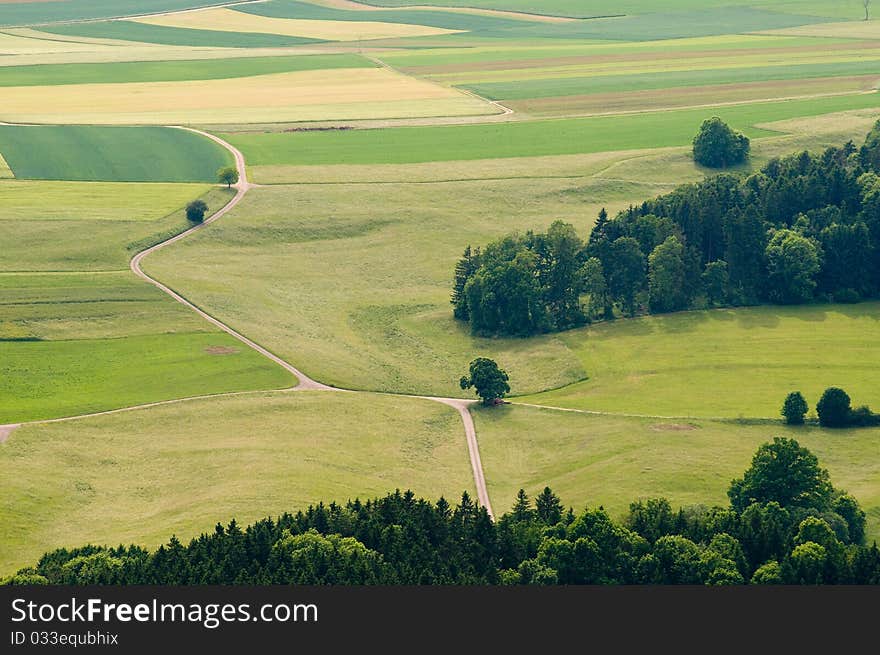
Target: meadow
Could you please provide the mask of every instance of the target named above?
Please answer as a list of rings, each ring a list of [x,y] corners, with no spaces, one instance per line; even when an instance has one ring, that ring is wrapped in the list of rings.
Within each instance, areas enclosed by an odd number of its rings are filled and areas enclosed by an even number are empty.
[[[206,193],[203,185],[185,185],[20,181],[4,180],[0,186],[0,195],[5,201],[0,210],[0,221],[6,237],[0,253],[0,272],[127,271],[129,260],[138,251],[182,231],[191,225],[185,218],[183,205],[190,200],[201,198],[213,211],[223,206],[232,195],[225,189],[212,188]],[[15,189],[15,199],[11,200],[12,193],[3,189]],[[49,199],[58,203],[49,206]]]
[[[348,388],[460,396],[457,380],[475,354],[493,356],[510,372],[515,394],[529,394],[582,382],[589,390],[602,365],[613,367],[620,362],[595,363],[589,349],[591,330],[527,339],[481,339],[470,336],[465,325],[453,321],[448,302],[453,266],[467,244],[478,245],[514,230],[542,229],[558,218],[572,223],[585,238],[601,206],[614,211],[704,175],[683,149],[563,157],[427,164],[415,171],[412,166],[361,167],[347,164],[334,174],[331,167],[255,168],[256,180],[301,181],[252,190],[243,203],[221,223],[147,262],[147,269],[205,307],[215,308],[224,318],[324,382]],[[754,391],[743,389],[722,415],[775,416],[789,383],[809,378],[811,389],[824,381],[809,370],[828,361],[808,350],[799,362],[787,362],[773,339],[786,339],[786,329],[768,330],[748,361],[767,361],[768,370],[786,362],[795,374],[770,376]],[[754,166],[799,147],[814,147],[860,138],[876,116],[847,115],[831,119],[813,119],[787,124],[792,136],[755,140]],[[822,325],[815,316],[791,314],[790,324],[817,342],[840,328],[851,339],[845,361],[858,363],[874,319],[848,320],[846,314],[873,306],[859,305],[852,308],[818,308],[835,318]],[[700,332],[706,352],[751,343],[748,312],[741,319],[711,320]],[[652,386],[658,396],[657,407],[645,411],[653,396],[631,398],[621,380],[613,411],[688,412],[699,403]],[[697,321],[703,314],[673,316],[649,343],[671,343],[686,330],[677,322]],[[863,368],[848,384],[864,396],[870,391],[870,374]],[[596,330],[625,331],[637,322],[597,326]],[[730,326],[713,340],[710,325]],[[764,322],[785,313],[768,307]],[[720,385],[738,378],[730,373]],[[664,374],[675,376],[678,364]],[[763,393],[757,406],[748,403]],[[622,357],[617,349],[607,355]]]
[[[153,127],[27,126],[0,125],[0,151],[17,179],[141,182],[214,182],[218,168],[232,163],[232,156],[219,145],[201,136],[182,130]]]
[[[173,534],[185,541],[234,517],[241,525],[269,515],[294,512],[318,501],[370,498],[398,489],[411,489],[423,497],[457,499],[464,490],[474,493],[460,419],[454,410],[432,402],[379,396],[299,392],[249,395],[193,401],[70,422],[23,426],[0,449],[0,466],[6,473],[0,480],[0,576],[36,560],[46,550],[83,543],[109,544],[132,543],[155,547]]]
[[[880,430],[837,430],[764,424],[744,425],[731,422],[705,421],[671,421],[582,414],[511,405],[489,410],[478,409],[473,413],[480,440],[481,455],[492,500],[498,513],[512,506],[517,490],[523,488],[534,498],[547,484],[576,512],[586,507],[604,506],[615,519],[624,516],[630,503],[641,498],[667,497],[675,508],[684,505],[728,505],[726,493],[732,479],[740,476],[748,468],[756,448],[776,436],[792,437],[812,451],[829,471],[833,486],[849,491],[857,498],[868,515],[867,540],[880,539],[880,462],[877,457],[880,440]]]
[[[686,145],[690,143],[703,118],[714,114],[751,137],[768,136],[770,132],[756,128],[757,124],[847,110],[880,107],[880,95],[872,93],[776,102],[762,102],[708,109],[703,108],[609,116],[457,126],[419,127],[322,133],[264,133],[223,135],[234,145],[243,151],[251,165],[282,165],[379,164],[408,163],[570,154]]]
[[[801,390],[813,407],[826,387],[836,386],[846,388],[857,404],[880,406],[880,392],[876,377],[880,359],[873,337],[880,329],[880,304],[873,302],[853,305],[818,305],[802,307],[766,307],[690,312],[640,318],[566,333],[560,337],[587,372],[589,379],[555,391],[523,398],[522,402],[607,412],[681,416],[724,417],[776,417],[788,391]]]

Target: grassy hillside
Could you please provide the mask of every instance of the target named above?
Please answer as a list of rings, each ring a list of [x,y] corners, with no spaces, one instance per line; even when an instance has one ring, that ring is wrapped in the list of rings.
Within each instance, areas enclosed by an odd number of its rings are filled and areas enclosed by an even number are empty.
[[[419,496],[456,498],[473,488],[460,418],[455,410],[427,401],[371,396],[297,392],[202,400],[59,424],[26,426],[16,431],[0,448],[0,465],[5,473],[0,480],[0,576],[36,560],[46,550],[83,543],[107,544],[132,543],[155,547],[173,534],[185,541],[233,517],[242,524],[267,516],[304,509],[312,502],[374,497],[394,490],[411,488]]]

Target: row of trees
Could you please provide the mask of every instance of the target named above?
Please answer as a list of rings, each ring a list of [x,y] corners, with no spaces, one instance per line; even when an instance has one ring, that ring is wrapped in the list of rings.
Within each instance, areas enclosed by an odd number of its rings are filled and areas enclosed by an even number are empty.
[[[642,311],[669,312],[691,308],[766,303],[792,304],[823,300],[851,302],[880,295],[880,122],[859,150],[851,143],[816,155],[806,152],[771,161],[758,172],[745,178],[724,173],[678,189],[611,217],[602,209],[586,244],[569,224],[557,222],[545,233],[506,236],[481,250],[468,248],[455,269],[452,301],[456,318],[469,321],[474,334],[529,335],[573,327],[598,317],[612,318],[616,307],[628,316]]]
[[[816,407],[819,423],[823,427],[837,428],[854,427],[864,427],[880,425],[880,414],[876,414],[866,405],[853,409],[851,405],[851,398],[844,390],[836,387],[830,387],[824,391]],[[805,417],[808,410],[808,405],[801,392],[792,392],[786,398],[781,411],[788,425],[801,425],[805,423]]]
[[[864,545],[865,515],[853,497],[835,488],[814,455],[793,440],[777,438],[759,448],[747,472],[730,484],[728,507],[692,506],[675,511],[665,498],[634,502],[622,522],[614,522],[602,507],[574,513],[547,487],[533,501],[521,490],[513,508],[496,522],[465,493],[456,507],[441,499],[435,504],[400,491],[372,501],[312,506],[305,512],[260,521],[243,529],[234,521],[185,545],[175,538],[153,552],[137,547],[60,549],[44,555],[34,567],[22,570],[6,582],[13,584],[319,584],[350,585],[399,584],[754,584],[880,584],[880,549]]]

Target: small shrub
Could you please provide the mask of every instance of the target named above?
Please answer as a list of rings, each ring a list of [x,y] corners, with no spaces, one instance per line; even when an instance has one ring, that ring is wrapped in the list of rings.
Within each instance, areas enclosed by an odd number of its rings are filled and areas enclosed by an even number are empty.
[[[189,221],[199,223],[203,222],[206,213],[208,208],[205,202],[199,199],[191,202],[186,207],[186,216]]]

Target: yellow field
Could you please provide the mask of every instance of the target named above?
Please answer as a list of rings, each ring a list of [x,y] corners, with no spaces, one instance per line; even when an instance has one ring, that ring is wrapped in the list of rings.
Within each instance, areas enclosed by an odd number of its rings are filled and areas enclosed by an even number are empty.
[[[860,21],[833,23],[824,23],[777,30],[770,30],[759,32],[761,34],[792,36],[806,36],[863,39],[880,39],[880,21],[876,20]]]
[[[452,33],[456,31],[417,25],[387,23],[367,21],[361,22],[287,19],[271,18],[243,13],[228,9],[219,9],[198,10],[151,17],[132,19],[138,22],[154,25],[221,31],[261,33],[311,38],[335,41],[354,41],[390,38],[428,36]]]
[[[0,179],[13,178],[14,175],[0,152]],[[2,187],[0,187],[0,193],[2,193]]]
[[[269,122],[492,114],[498,110],[488,103],[455,90],[412,78],[386,69],[377,68],[306,71],[220,80],[110,84],[93,84],[40,87],[11,87],[4,89],[0,120],[15,122],[110,124]]]

